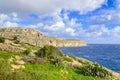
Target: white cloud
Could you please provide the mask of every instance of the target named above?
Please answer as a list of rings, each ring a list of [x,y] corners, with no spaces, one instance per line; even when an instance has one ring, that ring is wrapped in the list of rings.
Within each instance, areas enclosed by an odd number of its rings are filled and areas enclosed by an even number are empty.
[[[92,25],[96,25],[100,24],[98,25],[104,24],[108,24],[106,23],[111,24],[119,24],[120,22],[120,0],[115,0],[114,3],[114,7],[113,8],[103,9],[99,10],[99,12],[95,14],[95,15],[90,17],[89,20],[90,18],[90,22]]]
[[[120,39],[120,26],[117,26],[112,29],[107,29],[109,28],[105,27],[105,25],[92,25],[86,30],[85,31],[85,32],[81,34],[78,35],[80,35],[85,34],[83,36],[79,36],[88,42],[89,43],[103,43],[101,44],[105,43],[107,44],[110,43],[120,43],[119,41]]]
[[[10,15],[11,18],[13,19],[11,20],[18,21],[21,19],[18,18],[18,14],[14,12],[13,11]]]
[[[9,16],[4,14],[0,14],[0,24],[1,24],[5,21],[3,20],[8,20],[9,18]]]
[[[23,27],[28,27],[37,29],[47,36],[51,36],[67,38],[75,38],[82,39],[88,42],[89,43],[120,43],[119,41],[120,39],[120,26],[117,26],[112,29],[108,29],[105,24],[108,23],[120,23],[120,6],[119,0],[118,1],[117,3],[118,5],[116,9],[105,10],[101,10],[99,16],[98,14],[90,17],[90,18],[87,19],[92,22],[91,23],[90,26],[88,23],[88,27],[87,29],[83,29],[83,27],[85,23],[77,22],[78,20],[78,18],[74,18],[70,19],[69,18],[67,10],[70,11],[77,11],[81,14],[87,13],[87,12],[96,10],[96,9],[100,8],[102,4],[106,4],[106,1],[108,0],[68,0],[70,1],[62,0],[28,0],[30,1],[24,0],[0,0],[0,12],[1,10],[0,17],[0,26],[3,27],[16,27],[21,26],[16,22],[19,22],[21,20],[29,20],[28,16],[26,17],[29,13],[37,14],[39,17],[38,22],[37,20],[35,24],[29,24]],[[52,17],[52,19],[47,21],[41,20],[46,17]],[[61,10],[65,10],[66,12],[63,14],[61,14]]]
[[[114,28],[113,31],[117,33],[119,32],[120,34],[120,26],[118,26]]]
[[[116,26],[115,28],[111,30],[112,35],[116,38],[119,38],[120,40],[120,26]]]
[[[14,13],[10,14],[6,15],[8,14],[2,14],[4,13],[0,14],[0,27],[18,27],[19,25],[15,22],[13,21],[16,20],[14,21],[18,20],[17,16],[18,15]]]
[[[50,31],[56,31],[63,30],[65,27],[63,22],[61,20],[60,22],[56,22],[56,23],[50,26],[46,25],[45,28],[46,29]]]
[[[3,12],[9,13],[13,12],[17,12],[22,14],[23,13],[32,13],[41,14],[41,15],[53,13],[62,9],[72,10],[76,10],[81,12],[79,13],[89,12],[87,11],[92,11],[100,7],[102,7],[100,6],[106,2],[106,0],[74,0],[76,1],[72,0],[67,1],[65,0],[34,0],[36,1],[32,0],[28,0],[30,1],[24,0],[3,0],[5,1],[1,0],[0,1],[0,10]]]
[[[8,21],[6,22],[1,26],[4,27],[19,27],[17,23],[13,23]]]
[[[72,36],[76,36],[78,34],[76,34],[74,29],[72,28],[67,28],[66,31],[67,32]]]

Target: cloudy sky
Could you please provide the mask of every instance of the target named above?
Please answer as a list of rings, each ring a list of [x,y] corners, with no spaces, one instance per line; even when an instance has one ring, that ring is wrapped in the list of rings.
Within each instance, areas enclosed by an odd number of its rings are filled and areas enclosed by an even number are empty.
[[[0,0],[0,27],[26,27],[33,28],[40,31],[41,32],[45,35],[48,36],[50,36],[74,39],[80,39],[84,40],[88,43],[92,43],[109,44],[120,44],[120,0]]]

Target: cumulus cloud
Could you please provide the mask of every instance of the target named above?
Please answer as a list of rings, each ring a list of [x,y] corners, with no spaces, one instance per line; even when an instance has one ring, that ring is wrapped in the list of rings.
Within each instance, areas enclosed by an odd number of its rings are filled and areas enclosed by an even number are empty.
[[[1,26],[4,27],[18,27],[20,26],[16,23],[7,21],[8,22],[6,22]]]
[[[87,28],[84,27],[86,27],[84,22],[80,21],[80,19],[76,17],[77,18],[71,18],[70,20],[69,12],[66,11],[77,11],[81,14],[78,15],[84,15],[89,12],[91,12],[99,8],[109,0],[68,0],[70,1],[62,0],[28,0],[30,1],[24,0],[0,0],[0,27],[16,27],[20,26],[34,28],[38,30],[47,36],[52,36],[56,37],[69,38],[82,39],[88,42],[89,43],[111,43],[111,42],[115,43],[119,43],[120,37],[120,26],[115,26],[111,29],[110,29],[105,25],[108,24],[120,23],[120,4],[119,0],[116,0],[116,5],[117,3],[116,9],[110,9],[108,10],[104,9],[100,10],[97,14],[95,14],[92,16],[87,16],[88,23],[87,24]],[[28,15],[30,14],[34,14],[38,16],[38,19],[36,19],[30,18]],[[19,24],[22,20],[23,24],[24,24],[24,21],[28,21],[27,25],[22,26],[24,25]],[[63,10],[65,10],[64,14],[60,12]],[[33,21],[35,23],[33,23],[29,21]]]
[[[2,24],[4,20],[10,19],[8,18],[10,17],[4,14],[0,14],[0,24]]]
[[[13,22],[19,20],[16,13],[12,13],[7,15],[8,14],[2,14],[4,13],[0,14],[0,27],[18,27],[19,25],[15,22]]]
[[[85,32],[81,33],[78,34],[82,36],[76,36],[82,38],[88,42],[89,43],[94,43],[92,42],[97,43],[103,43],[101,44],[107,43],[105,44],[114,43],[119,43],[120,35],[120,26],[115,26],[114,28],[110,29],[109,29],[104,25],[90,25],[88,29],[84,30],[84,31]]]
[[[76,34],[74,29],[70,28],[67,28],[66,31],[67,32],[72,36],[76,36],[78,34]]]
[[[5,12],[8,13],[13,12],[17,12],[22,14],[23,13],[34,13],[43,15],[44,14],[48,14],[52,13],[56,11],[58,11],[62,9],[73,10],[77,10],[81,12],[79,13],[89,12],[87,11],[92,11],[100,7],[102,7],[100,6],[106,2],[106,0],[74,0],[76,1],[72,0],[67,1],[65,0],[51,0],[53,1],[47,0],[28,0],[30,1],[24,0],[3,0],[5,1],[1,0],[0,1],[0,8],[1,12]]]
[[[115,0],[114,3],[114,7],[113,8],[103,9],[99,10],[98,13],[93,16],[92,16],[88,19],[92,20],[89,22],[93,25],[97,25],[100,24],[98,25],[103,24],[119,24],[120,22],[120,0]]]
[[[45,28],[46,29],[50,31],[56,31],[63,30],[65,27],[64,23],[61,21],[60,22],[56,22],[56,23],[50,26],[46,25]]]
[[[95,15],[91,17],[90,18],[91,21],[89,22],[93,25],[102,24],[107,24],[105,23],[110,24],[119,24],[120,22],[120,10],[116,9],[112,9],[114,10],[104,10],[100,13],[102,14],[96,15]]]

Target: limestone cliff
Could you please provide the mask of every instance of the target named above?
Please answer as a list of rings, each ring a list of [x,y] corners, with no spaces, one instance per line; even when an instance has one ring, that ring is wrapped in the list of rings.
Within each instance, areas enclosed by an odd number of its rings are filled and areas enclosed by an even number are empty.
[[[86,45],[85,41],[79,40],[72,40],[68,39],[56,38],[44,37],[45,39],[43,40],[47,42],[45,43],[47,44],[60,47],[66,47],[79,46],[86,46]]]
[[[2,37],[13,40],[15,39],[21,42],[26,43],[32,45],[41,47],[45,45],[51,45],[59,47],[63,47],[63,46],[67,47],[74,46],[85,46],[86,44],[84,41],[80,40],[67,40],[60,38],[54,38],[46,37],[41,33],[33,29],[29,28],[1,28],[0,31],[0,37]]]

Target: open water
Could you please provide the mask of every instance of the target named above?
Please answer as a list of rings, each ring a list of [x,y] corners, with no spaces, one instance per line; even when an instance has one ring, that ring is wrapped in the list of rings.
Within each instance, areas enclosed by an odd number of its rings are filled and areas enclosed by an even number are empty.
[[[97,62],[106,67],[112,70],[120,73],[120,45],[112,44],[88,44],[87,46],[81,47],[61,47],[59,48],[63,53],[76,56],[79,57],[80,57],[90,60],[94,62]]]

